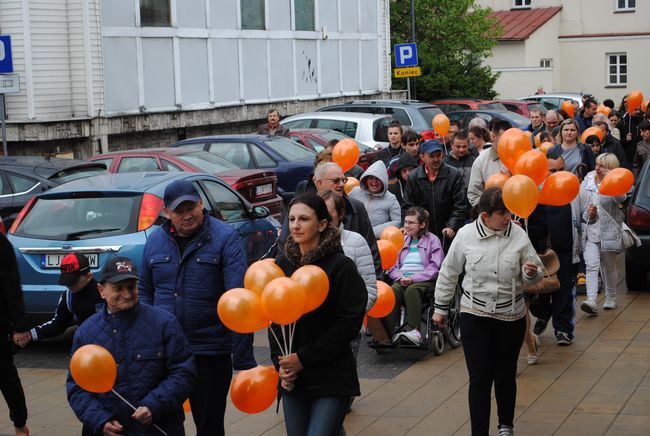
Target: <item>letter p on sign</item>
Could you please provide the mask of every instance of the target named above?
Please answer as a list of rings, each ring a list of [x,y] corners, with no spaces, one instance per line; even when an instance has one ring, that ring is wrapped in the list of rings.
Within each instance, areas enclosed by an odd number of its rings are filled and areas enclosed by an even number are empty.
[[[11,46],[11,39],[9,35],[0,35],[0,73],[12,73],[13,71],[12,57]]]
[[[408,43],[406,44],[398,44],[394,46],[395,59],[395,63],[397,68],[406,67],[417,66],[418,62],[417,47],[415,43]]]

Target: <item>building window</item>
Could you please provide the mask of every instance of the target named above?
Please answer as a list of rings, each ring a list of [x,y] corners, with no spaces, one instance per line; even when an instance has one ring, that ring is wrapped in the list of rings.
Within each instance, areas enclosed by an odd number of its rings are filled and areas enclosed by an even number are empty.
[[[636,4],[636,0],[615,0],[615,11],[634,11],[635,9]]]
[[[530,8],[531,6],[531,0],[513,0],[513,9],[526,8]]]
[[[315,13],[314,0],[294,0],[294,5],[295,9],[294,13],[295,19],[295,30],[310,31],[315,31]]]
[[[546,58],[542,58],[544,59],[540,59],[540,68],[551,68],[552,66],[552,59]]]
[[[627,53],[607,53],[608,73],[608,85],[627,85]]]
[[[170,4],[170,0],[140,0],[140,22],[142,27],[171,27]]]
[[[258,30],[265,30],[265,7],[264,0],[241,0],[241,29]]]

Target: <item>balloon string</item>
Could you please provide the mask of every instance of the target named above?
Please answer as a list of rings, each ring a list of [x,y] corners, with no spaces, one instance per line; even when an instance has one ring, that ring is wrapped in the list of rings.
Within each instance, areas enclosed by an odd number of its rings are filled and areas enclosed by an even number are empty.
[[[527,236],[529,236],[528,219],[529,218],[525,218],[524,220],[525,226],[525,228]]]
[[[281,327],[283,339],[285,347],[285,356],[288,356],[289,352],[289,348],[287,344],[287,334],[285,334],[285,325],[282,325]]]
[[[125,398],[113,389],[111,389],[112,394],[113,393],[130,407],[131,407],[132,410],[136,411],[136,407],[132,404]],[[154,423],[152,424],[162,435],[167,436],[167,434],[164,430]]]
[[[269,326],[269,330],[270,330],[278,346],[281,350],[284,356],[285,354],[286,356],[286,351],[284,350],[282,345],[274,331],[273,327],[271,326]]]
[[[292,346],[293,342],[296,324],[296,322],[295,322],[289,325],[290,336],[289,343],[289,353],[291,353]]]

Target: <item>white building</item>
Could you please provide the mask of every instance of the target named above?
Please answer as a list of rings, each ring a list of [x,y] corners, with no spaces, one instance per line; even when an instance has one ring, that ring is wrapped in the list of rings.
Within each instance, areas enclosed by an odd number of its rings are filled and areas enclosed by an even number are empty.
[[[546,92],[586,92],[594,95],[599,99],[612,98],[618,105],[625,94],[638,89],[646,94],[650,92],[648,73],[650,66],[650,1],[644,0],[477,0],[478,4],[492,8],[495,16],[503,26],[504,32],[487,63],[493,70],[501,73],[496,85],[496,90],[501,98],[516,98],[533,94],[540,86]]]
[[[248,121],[263,119],[269,107],[277,107],[283,115],[303,112],[328,103],[349,100],[351,96],[380,96],[390,91],[389,0],[0,0],[0,33],[12,36],[14,69],[21,77],[21,93],[7,96],[10,154],[29,152],[70,152],[72,147],[78,157],[102,150],[166,144],[185,137],[224,131],[252,131],[255,124]]]

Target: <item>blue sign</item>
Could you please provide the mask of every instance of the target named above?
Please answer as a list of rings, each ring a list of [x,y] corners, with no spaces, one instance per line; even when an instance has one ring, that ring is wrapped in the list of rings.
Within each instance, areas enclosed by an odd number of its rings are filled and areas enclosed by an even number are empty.
[[[396,44],[394,47],[396,68],[406,67],[410,67],[417,66],[418,64],[417,46],[416,43],[407,43],[403,44]]]
[[[0,35],[0,73],[12,73],[13,71],[12,57],[11,44],[11,39],[9,35]]]

